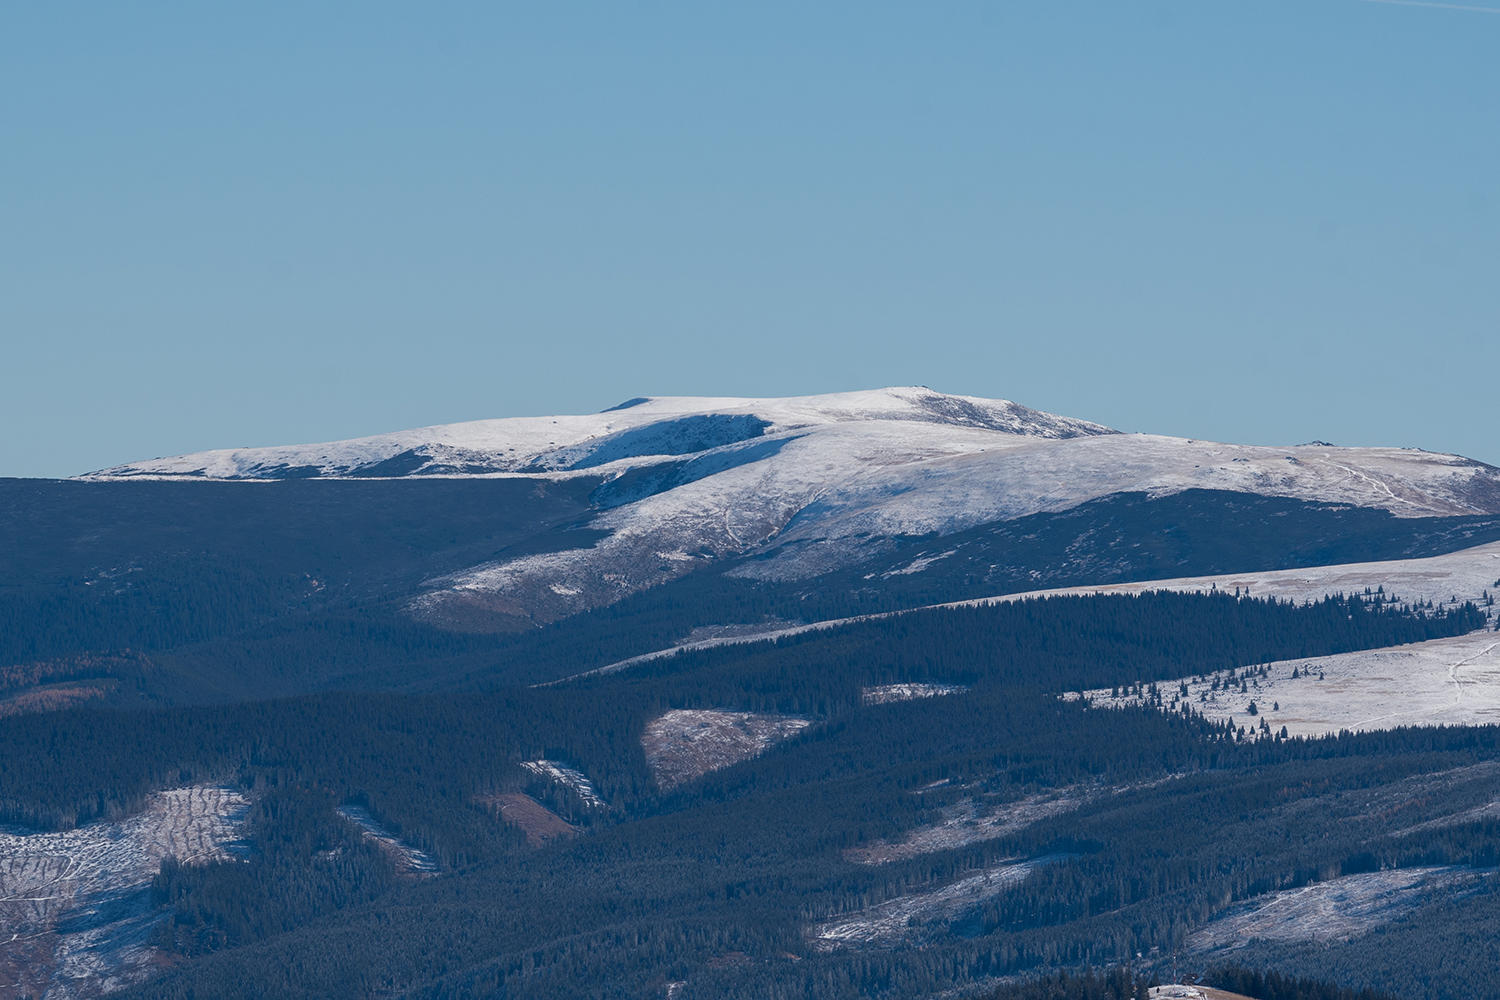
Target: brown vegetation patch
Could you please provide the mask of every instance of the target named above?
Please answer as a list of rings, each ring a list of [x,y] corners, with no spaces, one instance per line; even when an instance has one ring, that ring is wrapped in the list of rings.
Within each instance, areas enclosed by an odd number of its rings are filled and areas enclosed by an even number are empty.
[[[469,634],[496,634],[531,631],[543,624],[533,617],[531,610],[517,602],[489,592],[468,590],[464,591],[443,590],[424,595],[412,603],[408,611],[416,620],[446,631]]]
[[[142,654],[98,654],[87,653],[64,658],[0,667],[0,692],[9,692],[48,683],[117,676],[126,672],[140,672],[150,665],[149,660]]]
[[[105,697],[105,689],[95,686],[77,686],[53,688],[31,691],[0,700],[0,717],[59,710],[73,706],[81,702]]]
[[[522,829],[532,847],[539,847],[551,840],[579,835],[579,828],[569,823],[534,799],[522,793],[503,793],[475,797],[475,802],[497,814],[504,822]]]

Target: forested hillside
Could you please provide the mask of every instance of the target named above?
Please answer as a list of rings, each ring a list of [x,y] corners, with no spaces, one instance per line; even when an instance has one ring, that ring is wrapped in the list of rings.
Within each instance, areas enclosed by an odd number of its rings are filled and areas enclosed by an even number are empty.
[[[710,997],[917,997],[1014,975],[1138,961],[1160,973],[1172,955],[1203,972],[1213,959],[1190,951],[1191,934],[1243,900],[1374,871],[1474,870],[1480,879],[1461,912],[1479,914],[1491,890],[1481,874],[1500,862],[1500,824],[1473,811],[1488,802],[1488,780],[1465,778],[1500,762],[1500,733],[1492,729],[1404,730],[1320,740],[1249,739],[1184,712],[1098,710],[1057,696],[1078,686],[1147,685],[1188,672],[1240,670],[1265,661],[1458,635],[1484,623],[1472,604],[1428,613],[1377,599],[1344,598],[1303,606],[1245,597],[1159,593],[1137,597],[1078,597],[921,612],[768,642],[687,653],[553,687],[406,695],[346,692],[228,705],[137,710],[81,708],[0,721],[0,805],[9,821],[56,828],[134,810],[154,788],[227,782],[250,793],[243,859],[206,865],[164,864],[151,892],[158,922],[150,943],[182,961],[130,997],[651,996]],[[660,792],[640,740],[649,720],[679,708],[788,713],[813,720],[809,728],[766,753]],[[539,848],[487,803],[526,794],[578,831]],[[364,808],[391,836],[437,859],[437,876],[412,875],[338,811]],[[998,832],[951,838],[884,864],[866,863],[856,848],[921,841],[961,814]],[[955,694],[867,705],[869,685],[943,681]],[[599,802],[520,764],[558,760],[591,781]],[[1494,988],[1487,972],[1434,970],[1462,988]],[[1000,882],[973,897],[948,891],[989,873]],[[1455,933],[1488,934],[1480,921]]]
[[[609,533],[595,527],[597,479],[573,479],[221,482],[62,482],[0,480],[0,708],[89,702],[128,706],[223,702],[334,690],[428,691],[495,688],[552,680],[672,645],[705,626],[817,621],[1044,587],[1433,555],[1500,538],[1500,521],[1491,516],[1396,518],[1385,511],[1220,491],[1190,490],[1163,497],[1123,493],[1056,514],[1038,514],[945,536],[896,536],[873,548],[866,563],[806,580],[780,582],[743,576],[758,558],[726,559],[609,605],[560,618],[530,617],[480,600],[467,620],[451,610],[440,623],[414,615],[412,601],[444,574],[483,562],[591,545]]]

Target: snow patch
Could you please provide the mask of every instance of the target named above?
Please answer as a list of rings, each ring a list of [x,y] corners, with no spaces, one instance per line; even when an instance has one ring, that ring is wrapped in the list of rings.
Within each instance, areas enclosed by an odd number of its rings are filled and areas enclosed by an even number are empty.
[[[1333,565],[1307,568],[1167,579],[1140,582],[1042,590],[960,602],[945,606],[976,606],[1046,597],[1104,594],[1132,595],[1160,591],[1188,593],[1240,593],[1248,596],[1307,602],[1338,594],[1353,595],[1381,589],[1388,599],[1398,599],[1399,603],[1429,602],[1437,605],[1468,601],[1483,605],[1485,592],[1500,597],[1500,542],[1493,542],[1434,557]]]
[[[920,925],[931,922],[950,920],[967,910],[1018,885],[1037,868],[1060,859],[1050,857],[1027,861],[1004,862],[943,887],[900,896],[881,904],[816,925],[809,930],[809,938],[818,950],[829,951],[841,946],[888,946],[902,943],[922,933]]]
[[[895,845],[881,842],[868,846],[845,849],[844,858],[857,863],[873,865],[889,863],[1006,836],[1042,820],[1074,811],[1086,801],[1086,797],[1078,788],[1032,795],[988,811],[970,798],[946,810],[943,822],[919,828]]]

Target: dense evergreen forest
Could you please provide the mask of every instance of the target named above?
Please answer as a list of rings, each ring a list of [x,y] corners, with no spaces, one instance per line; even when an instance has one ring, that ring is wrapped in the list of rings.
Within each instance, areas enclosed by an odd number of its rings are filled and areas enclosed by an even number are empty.
[[[251,793],[244,859],[200,866],[165,862],[151,889],[159,921],[151,941],[180,962],[125,997],[662,997],[762,998],[924,997],[967,985],[998,996],[1119,997],[1146,980],[1083,971],[1123,966],[1160,977],[1175,956],[1195,975],[1210,975],[1211,957],[1185,951],[1190,934],[1230,908],[1273,892],[1363,872],[1449,865],[1482,874],[1446,926],[1448,952],[1493,931],[1493,894],[1482,873],[1500,864],[1500,821],[1471,813],[1489,802],[1500,751],[1497,729],[1417,729],[1330,738],[1251,741],[1191,714],[1099,709],[1057,697],[1070,688],[1135,685],[1265,662],[1463,634],[1485,623],[1473,605],[1417,610],[1379,596],[1337,597],[1304,606],[1223,594],[1152,594],[1136,598],[1092,596],[922,611],[763,642],[685,653],[541,688],[488,685],[424,694],[329,692],[277,700],[143,709],[81,708],[0,720],[0,807],[6,820],[52,829],[134,811],[154,789],[207,782],[232,784]],[[676,707],[795,713],[813,724],[766,753],[661,792],[640,741],[648,721]],[[813,930],[1018,862],[1032,866],[1013,886],[900,923],[886,939],[829,947]],[[931,828],[966,807],[994,815],[1060,794],[1071,806],[998,835],[869,865],[848,852]],[[1342,997],[1371,982],[1341,968],[1336,988],[1262,950],[1238,982],[1251,997]],[[486,795],[527,793],[583,832],[537,848],[485,805]],[[406,873],[336,810],[358,803],[395,836],[439,859],[434,878]],[[1497,989],[1495,968],[1435,968],[1414,998]],[[966,685],[958,695],[866,705],[862,688],[901,680]],[[533,759],[559,760],[587,775],[603,806],[519,766]]]
[[[1500,538],[1500,519],[1492,517],[1397,518],[1384,511],[1208,490],[1190,490],[1167,497],[1126,494],[943,537],[899,537],[873,549],[867,564],[809,580],[774,584],[733,575],[755,561],[732,560],[561,621],[517,619],[453,631],[413,619],[408,602],[430,579],[494,559],[587,546],[603,535],[590,525],[601,509],[599,479],[569,480],[288,481],[259,483],[83,482],[0,480],[0,699],[59,685],[84,685],[109,705],[136,706],[240,701],[332,690],[428,691],[497,688],[552,680],[675,644],[699,626],[779,621],[816,621],[1049,587],[1433,555]],[[940,543],[945,556],[917,574],[893,572]]]

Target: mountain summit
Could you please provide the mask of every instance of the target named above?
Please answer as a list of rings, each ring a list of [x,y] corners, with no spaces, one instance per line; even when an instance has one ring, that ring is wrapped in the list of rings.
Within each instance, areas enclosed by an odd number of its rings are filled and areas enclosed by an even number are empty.
[[[590,544],[498,559],[434,578],[410,607],[419,616],[440,623],[461,607],[470,619],[476,607],[537,621],[556,620],[712,566],[737,577],[785,584],[860,567],[894,551],[900,539],[943,538],[1036,515],[1059,514],[1123,493],[1154,500],[1197,491],[1366,509],[1403,519],[1500,514],[1500,470],[1462,457],[1395,448],[1257,447],[1115,431],[1097,424],[1034,410],[1009,401],[946,395],[920,386],[778,399],[690,397],[637,398],[598,414],[474,421],[318,445],[214,451],[123,465],[81,477],[88,480],[537,479],[541,484],[582,480],[588,491]],[[939,544],[901,566],[878,566],[880,574],[917,574],[955,554]]]

